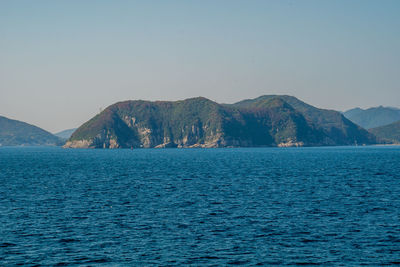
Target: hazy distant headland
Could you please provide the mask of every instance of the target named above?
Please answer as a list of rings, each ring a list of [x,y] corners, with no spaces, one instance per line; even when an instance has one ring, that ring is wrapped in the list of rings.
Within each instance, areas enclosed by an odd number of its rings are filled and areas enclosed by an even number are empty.
[[[54,135],[59,137],[60,138],[65,140],[69,139],[72,134],[76,129],[77,128],[71,128],[73,129],[68,129],[55,133]]]
[[[366,129],[370,129],[388,125],[395,122],[400,121],[400,109],[392,107],[386,107],[380,106],[378,107],[374,107],[366,109],[357,108],[351,109],[343,113],[345,117]]]

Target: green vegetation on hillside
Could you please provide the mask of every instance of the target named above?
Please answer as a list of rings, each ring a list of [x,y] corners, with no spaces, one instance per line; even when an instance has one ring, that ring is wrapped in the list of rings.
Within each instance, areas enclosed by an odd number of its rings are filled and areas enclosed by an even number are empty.
[[[46,131],[38,127],[19,121],[6,118],[7,117],[0,116],[0,146],[19,146],[23,145],[27,146],[46,145],[62,145],[61,139]]]
[[[188,99],[180,101],[159,101],[153,102],[140,100],[119,102],[110,106],[77,129],[67,143],[66,147],[115,148],[122,147],[215,147],[238,146],[297,146],[370,144],[376,141],[373,135],[344,118],[339,112],[328,110],[319,109],[305,103],[292,96],[261,96],[255,99],[242,101],[235,104],[226,104],[222,105],[202,97]]]
[[[397,122],[387,125],[371,129],[369,131],[385,142],[390,143],[395,143],[399,144],[400,142],[400,121],[397,121]]]
[[[301,114],[310,126],[315,130],[321,132],[320,138],[318,143],[328,145],[337,145],[368,144],[376,142],[375,138],[365,130],[350,121],[337,111],[321,109],[314,107],[292,96],[284,95],[267,95],[252,99],[244,100],[232,105],[243,108],[258,108],[262,107],[269,108],[272,99],[279,99],[292,107],[297,112]]]

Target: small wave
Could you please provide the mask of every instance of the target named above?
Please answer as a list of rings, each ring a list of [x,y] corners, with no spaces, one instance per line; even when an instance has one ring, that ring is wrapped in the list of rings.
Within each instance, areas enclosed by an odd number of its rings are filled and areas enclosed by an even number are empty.
[[[313,266],[322,265],[321,263],[309,262],[297,262],[293,264],[296,264],[294,265],[303,266],[308,266],[306,265],[310,266]]]
[[[247,264],[251,261],[247,260],[236,260],[232,261],[229,261],[228,264],[233,265],[242,265]]]
[[[56,266],[67,266],[71,265],[71,263],[65,262],[59,262],[54,265]]]
[[[0,243],[0,247],[12,247],[17,245],[13,243],[3,242],[4,243]]]
[[[220,257],[214,256],[210,256],[206,255],[208,256],[203,256],[191,258],[189,259],[194,261],[197,260],[201,260],[205,259],[210,260],[225,259]]]
[[[70,238],[63,238],[58,241],[61,243],[67,243],[78,242],[81,240]]]

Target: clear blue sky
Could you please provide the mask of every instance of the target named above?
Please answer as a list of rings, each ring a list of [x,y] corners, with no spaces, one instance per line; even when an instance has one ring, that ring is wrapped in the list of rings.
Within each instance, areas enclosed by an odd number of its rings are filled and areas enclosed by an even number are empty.
[[[231,103],[244,98],[251,98],[266,94],[290,94],[318,107],[342,110],[354,107],[387,106],[400,106],[400,4],[399,0],[319,1],[284,0],[276,1],[136,1],[27,1],[1,0],[0,5],[0,115],[32,123],[52,132],[78,126],[112,103],[127,99],[172,100],[203,96],[219,102]]]

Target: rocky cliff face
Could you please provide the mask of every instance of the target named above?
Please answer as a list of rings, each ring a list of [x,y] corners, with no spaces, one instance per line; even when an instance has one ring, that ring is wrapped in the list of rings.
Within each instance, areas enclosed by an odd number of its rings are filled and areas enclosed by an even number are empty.
[[[155,102],[141,101],[130,101],[120,102],[112,105],[77,129],[68,141],[64,147],[77,148],[154,148],[181,147],[212,147],[287,146],[333,145],[373,143],[374,139],[370,134],[348,121],[343,121],[341,115],[333,114],[329,111],[311,115],[300,108],[296,108],[282,97],[275,96],[264,99],[248,100],[231,105],[222,105],[201,97],[174,102],[160,101]],[[342,126],[334,128],[333,122]],[[350,136],[348,130],[349,126],[353,130]],[[318,118],[324,114],[329,118]]]

